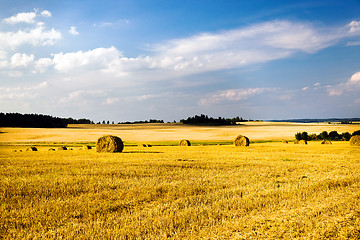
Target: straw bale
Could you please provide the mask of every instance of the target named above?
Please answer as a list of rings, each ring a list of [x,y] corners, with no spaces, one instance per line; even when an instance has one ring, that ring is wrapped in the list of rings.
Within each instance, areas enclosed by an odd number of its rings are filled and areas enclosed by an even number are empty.
[[[111,135],[108,135],[101,137],[97,140],[96,149],[97,152],[109,152],[113,153],[118,152],[122,152],[124,147],[124,145],[122,141],[119,137]]]
[[[250,142],[248,138],[245,136],[240,135],[236,137],[234,142],[235,146],[249,146]]]

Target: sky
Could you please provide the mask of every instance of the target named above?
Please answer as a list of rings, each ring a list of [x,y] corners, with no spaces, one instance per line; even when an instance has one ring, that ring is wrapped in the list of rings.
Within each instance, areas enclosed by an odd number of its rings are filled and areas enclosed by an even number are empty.
[[[0,112],[36,113],[60,117],[87,118],[96,122],[104,120],[118,122],[154,119],[169,121],[184,119],[190,116],[204,114],[214,117],[240,117],[259,120],[305,118],[341,118],[360,117],[360,0],[269,1],[265,0],[115,0],[58,0],[0,0]]]

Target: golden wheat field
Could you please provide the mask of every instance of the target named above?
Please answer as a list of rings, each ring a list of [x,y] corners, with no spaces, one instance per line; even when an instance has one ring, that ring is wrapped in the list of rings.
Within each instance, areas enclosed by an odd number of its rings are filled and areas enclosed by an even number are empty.
[[[167,124],[110,126],[90,126],[73,125],[65,129],[38,129],[0,128],[0,239],[360,239],[360,147],[350,146],[349,142],[339,141],[326,146],[317,141],[309,141],[308,145],[284,144],[281,140],[293,140],[295,132],[319,133],[323,131],[353,132],[360,129],[358,125],[248,123],[240,126],[222,127],[198,127]],[[121,137],[125,144],[123,153],[97,153],[95,149],[81,150],[84,143],[95,147],[95,140],[105,134],[111,134]],[[246,135],[252,141],[248,147],[236,147],[231,143],[238,134]],[[193,145],[186,147],[176,146],[181,139],[189,139]],[[73,150],[61,151],[47,151],[64,145]],[[36,146],[38,151],[25,151],[30,146]],[[149,143],[153,147],[143,147],[138,143]]]

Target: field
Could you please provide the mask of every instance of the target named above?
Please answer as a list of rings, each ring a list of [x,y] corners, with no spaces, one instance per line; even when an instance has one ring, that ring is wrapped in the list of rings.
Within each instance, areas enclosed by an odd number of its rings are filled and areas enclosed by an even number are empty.
[[[167,124],[109,126],[101,125],[74,125],[66,129],[36,129],[0,128],[0,239],[360,239],[360,147],[350,146],[348,142],[339,141],[329,145],[322,145],[317,141],[311,141],[308,145],[284,144],[282,140],[293,140],[295,132],[319,133],[323,131],[353,132],[360,129],[357,125],[267,123],[247,123],[246,125],[226,127],[197,127]],[[84,143],[94,146],[96,139],[105,134],[115,134],[125,141],[124,153],[98,153],[94,150],[80,150]],[[236,147],[231,144],[235,137],[240,134],[248,136],[252,142],[249,147]],[[189,147],[176,146],[180,139],[188,139],[194,144]],[[47,151],[62,144],[74,150],[62,151]],[[24,151],[30,146],[37,146],[38,152]],[[152,147],[139,147],[138,143],[150,143]]]

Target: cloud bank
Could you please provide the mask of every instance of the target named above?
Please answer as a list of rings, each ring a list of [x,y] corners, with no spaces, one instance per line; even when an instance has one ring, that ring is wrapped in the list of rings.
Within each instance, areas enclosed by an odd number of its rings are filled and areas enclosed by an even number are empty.
[[[86,99],[91,99],[106,105],[112,105],[120,101],[142,101],[146,99],[155,99],[171,95],[171,91],[176,92],[177,88],[169,89],[165,95],[158,92],[134,94],[130,96],[118,97],[110,94],[114,88],[123,89],[133,85],[140,86],[153,82],[159,82],[169,83],[175,79],[182,79],[186,81],[187,76],[231,69],[243,68],[253,65],[291,57],[299,53],[312,54],[339,43],[340,41],[360,35],[360,21],[352,21],[348,24],[336,27],[317,26],[310,23],[281,20],[264,22],[225,31],[201,33],[192,36],[164,41],[150,46],[144,53],[135,57],[125,56],[123,52],[114,46],[104,47],[96,47],[92,49],[69,52],[55,52],[47,56],[39,57],[36,51],[27,51],[27,49],[40,49],[57,44],[63,37],[61,32],[53,28],[49,29],[43,21],[53,16],[51,12],[35,10],[31,12],[22,12],[4,19],[2,23],[14,28],[12,31],[0,31],[0,74],[5,75],[10,78],[30,77],[39,79],[47,84],[37,83],[43,90],[54,86],[62,90],[58,98],[59,104],[78,102],[86,103]],[[197,102],[199,106],[244,101],[254,96],[274,91],[274,88],[253,87],[229,89],[209,92],[198,97]],[[330,96],[336,96],[360,87],[360,72],[356,72],[349,80],[334,86],[327,86],[326,90]],[[16,88],[0,88],[1,99],[24,98],[32,98],[40,93],[33,94],[37,89],[28,89]],[[69,26],[67,31],[74,36],[79,34],[75,26]],[[307,92],[310,87],[303,87],[301,92]],[[67,86],[60,85],[68,81],[72,83]],[[40,94],[46,94],[45,90]]]
[[[234,68],[240,68],[248,65],[266,62],[289,57],[295,54],[303,52],[308,53],[314,53],[333,45],[344,38],[360,34],[360,22],[354,21],[345,26],[337,28],[319,28],[310,24],[285,21],[273,21],[258,24],[247,27],[215,33],[204,33],[186,38],[170,40],[153,46],[150,50],[151,54],[133,58],[124,56],[121,51],[112,46],[108,48],[97,48],[86,51],[63,53],[55,53],[47,58],[32,58],[34,68],[41,66],[41,72],[48,70],[53,70],[61,72],[68,72],[92,69],[110,73],[116,77],[129,76],[136,78],[146,74],[150,80],[158,80],[162,78],[179,77],[187,75]],[[44,25],[40,24],[34,28],[23,31],[0,33],[0,43],[3,49],[7,47],[14,48],[24,44],[39,45],[50,45],[61,39],[61,33],[54,29],[46,31]],[[35,12],[15,15],[13,20],[4,19],[11,22],[22,21],[32,22]],[[78,34],[75,27],[71,25],[70,32],[74,35]],[[154,76],[148,75],[152,72]]]

